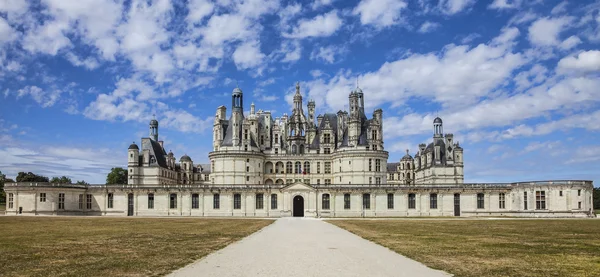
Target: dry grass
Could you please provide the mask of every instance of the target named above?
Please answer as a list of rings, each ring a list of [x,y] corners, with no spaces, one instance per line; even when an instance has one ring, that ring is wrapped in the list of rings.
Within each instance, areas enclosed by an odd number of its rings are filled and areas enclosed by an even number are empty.
[[[459,276],[600,276],[600,220],[349,220],[339,221],[328,221],[352,232],[364,238],[375,242],[436,269],[440,269]]]
[[[5,276],[156,276],[163,275],[188,264],[208,254],[242,238],[270,224],[273,220],[233,219],[201,219],[125,218],[37,217],[0,217],[0,275]]]

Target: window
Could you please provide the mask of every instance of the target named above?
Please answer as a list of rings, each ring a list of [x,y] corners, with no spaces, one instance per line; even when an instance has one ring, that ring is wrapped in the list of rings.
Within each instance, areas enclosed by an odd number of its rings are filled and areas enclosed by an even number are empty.
[[[500,193],[499,196],[499,209],[505,209],[505,193]]]
[[[317,174],[320,174],[321,168],[321,163],[319,162],[317,162]]]
[[[482,193],[478,193],[477,196],[477,209],[484,209],[484,194]]]
[[[13,204],[14,200],[14,196],[13,193],[9,193],[8,196],[8,203],[9,209],[13,209],[14,203]]]
[[[331,179],[324,179],[324,182],[326,185],[331,184]]]
[[[199,194],[192,194],[192,209],[199,209]]]
[[[292,162],[288,161],[287,163],[286,161],[286,173],[292,173]]]
[[[272,194],[271,197],[271,209],[277,209],[277,194]]]
[[[294,169],[294,173],[298,174],[302,173],[301,164],[301,162],[297,162],[299,161],[295,162]]]
[[[331,135],[329,134],[324,134],[323,137],[323,143],[327,143],[325,144],[331,143]]]
[[[563,194],[563,191],[561,191],[563,190],[559,191],[559,196],[561,196],[562,198]]]
[[[325,210],[329,210],[330,208],[330,195],[328,194],[323,194],[322,197],[322,209]]]
[[[387,208],[390,209],[394,209],[394,194],[390,193],[388,193],[387,196]]]
[[[310,164],[307,160],[305,163],[304,161],[304,172],[302,173],[309,174],[310,172]]]
[[[437,195],[436,193],[432,193],[431,195],[430,193],[430,209],[435,209],[439,208],[437,206]]]
[[[78,207],[81,211],[83,208],[83,200],[84,196],[83,198],[84,195],[83,194],[79,194],[78,199]]]
[[[320,183],[320,179],[317,179],[317,183],[319,186]]]
[[[155,194],[152,193],[148,194],[148,209],[154,209],[154,195]]]
[[[375,170],[376,172],[380,172],[381,170],[381,161],[380,159],[376,159],[375,162]]]
[[[578,203],[578,209],[582,209],[582,203],[580,200]]]
[[[377,140],[377,132],[376,130],[372,130],[372,135],[371,139],[373,140]]]
[[[241,195],[239,194],[234,194],[234,209],[241,209]]]
[[[278,154],[278,148],[275,148],[275,154]]]
[[[578,192],[578,196],[581,196],[581,190],[579,188]]]
[[[220,193],[219,195],[218,193],[213,195],[213,209],[220,209]]]
[[[372,184],[372,177],[369,177],[369,184]]]
[[[350,194],[346,193],[345,195],[344,193],[344,209],[350,209],[351,205]]]
[[[408,195],[408,208],[411,209],[415,209],[416,207],[416,199],[415,194],[412,193]]]
[[[246,166],[246,172],[249,172],[249,166]]]
[[[370,194],[363,194],[363,209],[368,209],[366,210],[370,209]]]
[[[390,180],[394,180],[394,174],[392,174],[394,173],[390,174],[390,178],[389,176]]]
[[[330,148],[324,148],[324,154],[330,154],[331,152]]]
[[[539,210],[545,210],[546,208],[546,202],[545,195],[545,191],[536,191],[536,209]]]
[[[86,194],[86,209],[92,209],[92,195],[90,194]],[[63,200],[64,198],[64,193],[63,195]],[[64,207],[64,202],[63,205]],[[60,204],[59,205],[60,207]]]
[[[246,176],[246,181],[250,181],[250,177],[248,176]]]
[[[170,209],[176,209],[177,207],[177,194],[170,194]]]
[[[528,209],[527,192],[524,192],[524,198],[523,196],[524,202],[524,210],[527,210]]]
[[[330,174],[331,172],[331,162],[324,162],[324,173],[326,174]]]
[[[114,198],[113,193],[109,193],[108,196],[108,208],[113,208],[113,206]]]
[[[381,178],[380,177],[376,177],[376,183],[377,185],[381,184]]]
[[[264,194],[260,193],[261,194],[256,194],[256,209],[263,209],[264,207]]]
[[[369,159],[368,166],[368,171],[372,171],[372,159]]]
[[[65,209],[65,197],[64,193],[59,193],[58,208],[59,209]]]

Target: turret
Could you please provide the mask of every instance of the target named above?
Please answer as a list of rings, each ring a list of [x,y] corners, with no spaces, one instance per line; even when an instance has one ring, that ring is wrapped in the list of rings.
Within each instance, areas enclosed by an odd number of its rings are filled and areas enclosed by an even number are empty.
[[[308,117],[309,125],[312,126],[314,125],[315,120],[314,116],[315,112],[315,102],[314,100],[310,100],[308,103],[307,108],[308,106]]]
[[[443,134],[443,124],[441,118],[437,117],[436,117],[433,122],[434,130],[434,137],[439,137],[441,138]]]
[[[139,166],[139,148],[135,142],[134,142],[129,146],[128,151],[128,166],[131,167],[135,167]]]
[[[192,183],[193,179],[193,162],[189,156],[185,154],[185,155],[180,158],[181,170],[183,171],[182,178],[182,183],[184,184],[188,184]]]
[[[155,141],[158,141],[158,121],[154,118],[150,121],[149,128],[149,137]]]

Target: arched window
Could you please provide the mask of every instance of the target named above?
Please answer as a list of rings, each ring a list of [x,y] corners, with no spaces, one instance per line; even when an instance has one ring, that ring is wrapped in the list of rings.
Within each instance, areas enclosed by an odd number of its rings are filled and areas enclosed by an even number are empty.
[[[323,194],[322,197],[322,209],[325,210],[329,210],[330,208],[330,195],[328,194]]]
[[[241,195],[239,194],[234,194],[234,207],[232,208],[237,209],[241,209]]]
[[[344,209],[350,209],[351,207],[351,201],[350,194],[346,193],[345,195],[344,193]]]
[[[177,207],[177,194],[173,194],[175,193],[171,194],[170,195],[170,209],[176,209]]]
[[[192,194],[192,209],[199,209],[199,194]]]
[[[305,161],[304,164],[304,173],[309,174],[310,172],[310,163],[307,161]]]
[[[484,194],[482,193],[478,193],[477,196],[477,209],[484,209]]]
[[[304,145],[300,145],[299,148],[299,154],[304,154]]]
[[[412,193],[408,195],[408,208],[411,209],[415,209],[416,207],[416,197],[414,193]]]
[[[301,164],[301,162],[297,161],[296,163],[295,161],[294,172],[294,173],[298,174],[302,173]]]
[[[296,154],[297,152],[297,146],[296,145],[292,145],[292,154]]]
[[[271,194],[271,209],[277,209],[278,204],[277,203],[277,194]]]
[[[286,173],[291,174],[292,172],[292,163],[293,162],[289,161],[287,162],[286,163]]]

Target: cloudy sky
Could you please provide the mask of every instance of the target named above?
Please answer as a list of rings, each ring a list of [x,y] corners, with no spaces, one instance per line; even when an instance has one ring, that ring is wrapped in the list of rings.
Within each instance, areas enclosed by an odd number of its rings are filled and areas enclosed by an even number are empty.
[[[12,178],[21,170],[53,177],[63,175],[93,183],[103,183],[111,166],[126,166],[127,145],[148,134],[148,122],[155,113],[166,148],[178,156],[189,154],[196,163],[206,163],[211,146],[212,121],[218,105],[230,105],[230,94],[237,83],[244,92],[246,110],[253,101],[258,109],[269,110],[278,115],[291,111],[290,102],[295,82],[300,82],[303,96],[316,100],[318,114],[347,108],[347,95],[359,83],[365,94],[367,113],[383,108],[385,147],[390,153],[390,162],[398,161],[407,148],[414,155],[418,143],[431,141],[433,117],[443,117],[445,131],[453,133],[465,150],[465,182],[498,182],[549,179],[589,179],[600,183],[600,1],[468,0],[337,0],[292,1],[276,0],[77,0],[1,0],[0,5],[0,170]]]

